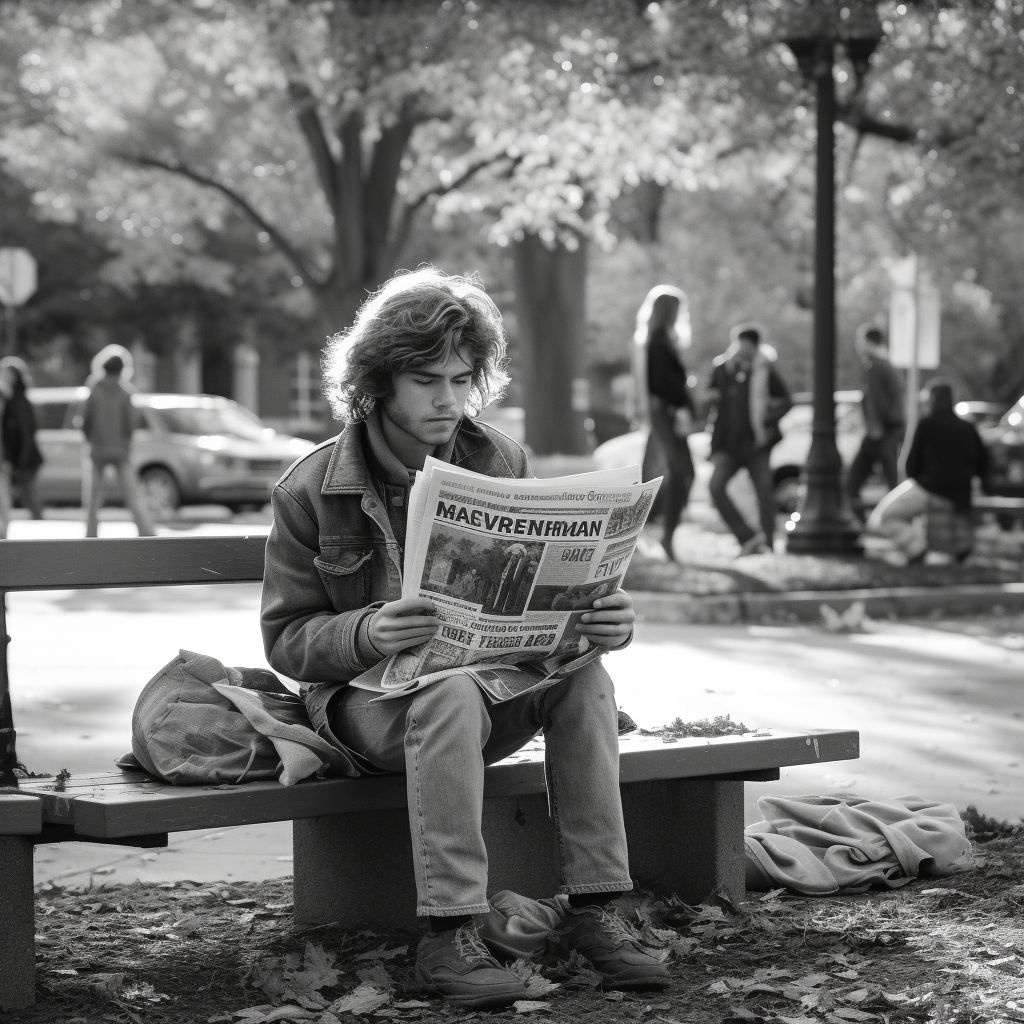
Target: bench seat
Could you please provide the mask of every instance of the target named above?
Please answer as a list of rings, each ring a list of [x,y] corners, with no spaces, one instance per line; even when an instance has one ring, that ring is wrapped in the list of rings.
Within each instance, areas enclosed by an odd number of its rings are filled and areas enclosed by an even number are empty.
[[[140,773],[115,771],[73,776],[57,791],[52,780],[25,781],[22,792],[38,798],[44,824],[36,842],[82,841],[148,846],[165,845],[167,833],[292,820],[295,920],[304,926],[334,922],[348,928],[414,927],[415,898],[403,776],[309,780],[287,788],[276,782],[254,782],[236,786],[169,786]],[[664,741],[658,736],[630,736],[620,740],[620,773],[632,872],[638,884],[697,903],[718,891],[737,901],[744,893],[743,838],[743,782],[778,779],[779,767],[858,758],[860,737],[856,731],[823,730]],[[534,897],[553,894],[560,884],[555,834],[548,817],[540,743],[487,769],[484,819],[492,889],[510,888]]]
[[[114,840],[144,835],[406,807],[405,784],[402,776],[308,780],[290,788],[273,781],[220,786],[169,786],[142,772],[110,771],[72,776],[58,792],[51,778],[23,781],[20,792],[40,798],[44,823],[69,826],[80,839]],[[767,771],[777,778],[779,766],[857,757],[857,732],[823,731],[819,732],[682,739],[667,744],[658,737],[624,737],[620,742],[620,776],[622,784],[706,776],[731,776],[741,779],[761,779]],[[517,754],[487,770],[486,795],[492,798],[544,793],[544,778],[540,751]]]

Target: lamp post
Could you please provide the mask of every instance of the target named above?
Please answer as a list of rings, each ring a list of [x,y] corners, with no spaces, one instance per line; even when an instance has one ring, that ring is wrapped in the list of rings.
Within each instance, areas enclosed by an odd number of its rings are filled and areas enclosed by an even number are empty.
[[[851,19],[849,8],[831,3],[809,8],[803,15],[813,26],[807,33],[794,34],[785,39],[806,82],[814,85],[816,101],[816,147],[813,322],[813,404],[812,441],[806,465],[806,485],[798,509],[786,524],[787,550],[797,553],[860,554],[859,530],[842,485],[842,462],[836,443],[834,390],[835,386],[835,161],[834,128],[836,102],[834,68],[837,48],[844,48],[853,68],[855,89],[860,87],[872,54],[881,37],[881,29],[872,9],[868,18]]]

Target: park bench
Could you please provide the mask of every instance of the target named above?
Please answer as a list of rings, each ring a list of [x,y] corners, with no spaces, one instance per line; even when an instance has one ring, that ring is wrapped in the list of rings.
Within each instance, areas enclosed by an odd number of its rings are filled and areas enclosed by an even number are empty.
[[[278,821],[293,822],[294,917],[303,926],[333,922],[347,928],[412,927],[415,902],[403,777],[311,779],[292,786],[260,781],[234,786],[173,787],[140,772],[100,770],[67,778],[11,778],[15,755],[13,722],[0,720],[0,736],[7,791],[0,793],[0,1009],[29,1005],[34,1000],[34,932],[33,849],[37,844],[73,841],[147,847],[166,846],[168,833]],[[659,736],[622,737],[620,771],[633,874],[638,884],[696,903],[718,891],[738,900],[744,894],[744,782],[778,779],[781,767],[857,758],[860,736],[850,729],[662,741]],[[0,542],[0,700],[8,690],[7,646],[10,641],[6,592],[259,582],[262,578],[265,535]],[[540,897],[558,890],[557,851],[548,817],[541,752],[531,748],[487,769],[485,815],[492,885]]]

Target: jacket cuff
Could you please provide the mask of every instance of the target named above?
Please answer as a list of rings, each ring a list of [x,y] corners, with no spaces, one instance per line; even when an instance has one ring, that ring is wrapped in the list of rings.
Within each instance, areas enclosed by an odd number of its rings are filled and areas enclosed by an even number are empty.
[[[369,635],[369,623],[372,616],[383,603],[377,603],[367,608],[356,626],[355,641],[357,660],[367,668],[377,664],[384,659],[385,655],[374,646]]]

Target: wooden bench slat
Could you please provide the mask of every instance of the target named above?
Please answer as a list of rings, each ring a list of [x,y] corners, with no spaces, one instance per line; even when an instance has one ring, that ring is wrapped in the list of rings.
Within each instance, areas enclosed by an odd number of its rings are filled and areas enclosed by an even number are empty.
[[[266,534],[231,536],[63,539],[29,540],[0,543],[0,591],[26,591],[158,586],[262,581]]]
[[[398,808],[405,805],[405,781],[401,776],[312,780],[288,787],[273,781],[216,787],[168,786],[137,773],[114,772],[89,776],[88,781],[71,778],[63,791],[54,791],[40,781],[25,787],[41,799],[46,822],[73,824],[78,834],[111,838],[166,831],[172,832]],[[728,777],[734,779],[784,766],[857,758],[860,740],[856,731],[823,730],[804,733],[778,733],[767,736],[688,738],[664,744],[658,737],[627,737],[621,741],[620,780],[626,784],[664,779]],[[487,769],[486,794],[488,798],[544,793],[542,751],[531,751],[528,759],[502,762]]]

